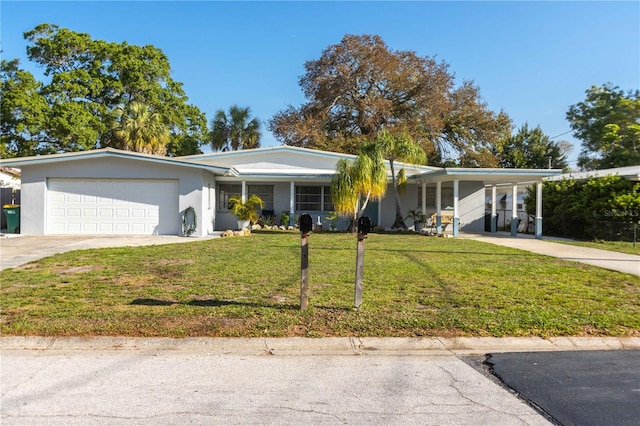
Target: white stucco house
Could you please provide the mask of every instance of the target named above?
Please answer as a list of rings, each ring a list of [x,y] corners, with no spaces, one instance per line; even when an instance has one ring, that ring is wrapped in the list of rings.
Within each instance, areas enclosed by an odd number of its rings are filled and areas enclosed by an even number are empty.
[[[22,178],[21,233],[33,235],[62,234],[136,234],[181,235],[184,211],[192,206],[197,216],[197,229],[193,235],[204,236],[214,231],[236,228],[236,218],[229,213],[228,198],[235,193],[244,197],[257,193],[265,202],[264,211],[278,216],[283,210],[293,215],[308,213],[322,219],[332,210],[330,184],[338,159],[356,159],[350,155],[286,146],[277,146],[239,151],[221,152],[174,158],[124,151],[108,148],[89,151],[20,158],[2,161],[2,166],[20,168]],[[540,183],[543,178],[560,174],[558,170],[441,168],[404,164],[408,179],[407,190],[400,196],[404,215],[410,209],[422,210],[428,215],[448,212],[454,219],[449,228],[455,237],[460,231],[479,232],[484,230],[485,204],[485,188],[508,184],[517,192],[517,185]],[[395,204],[391,188],[384,198],[369,205],[366,212],[375,226],[391,227],[395,216]],[[542,219],[539,213],[540,235]]]

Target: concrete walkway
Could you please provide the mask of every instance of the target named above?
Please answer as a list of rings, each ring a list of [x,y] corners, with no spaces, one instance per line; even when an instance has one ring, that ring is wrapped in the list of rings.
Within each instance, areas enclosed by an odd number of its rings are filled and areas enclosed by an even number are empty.
[[[538,254],[550,256],[591,265],[607,269],[636,275],[640,275],[640,256],[611,251],[554,242],[551,238],[539,240],[530,235],[523,234],[513,237],[509,233],[483,234],[473,234],[461,233],[460,237],[532,252]]]

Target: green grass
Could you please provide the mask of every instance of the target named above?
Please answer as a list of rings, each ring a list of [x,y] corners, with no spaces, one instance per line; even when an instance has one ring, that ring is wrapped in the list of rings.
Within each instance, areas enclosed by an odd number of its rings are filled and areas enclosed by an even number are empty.
[[[241,238],[223,238],[183,244],[77,251],[54,256],[19,268],[2,271],[0,328],[4,335],[230,336],[526,336],[589,335],[640,336],[640,277],[629,275],[470,240],[430,238],[412,234],[371,234],[366,242],[363,305],[359,311],[353,310],[356,241],[354,235],[329,233],[312,234],[309,239],[309,310],[299,311],[300,273],[300,238],[297,232],[264,232]]]
[[[599,249],[635,255],[640,255],[640,241],[635,244],[635,248],[633,242],[619,241],[609,241],[599,240],[590,242],[586,241],[553,241],[555,242]]]

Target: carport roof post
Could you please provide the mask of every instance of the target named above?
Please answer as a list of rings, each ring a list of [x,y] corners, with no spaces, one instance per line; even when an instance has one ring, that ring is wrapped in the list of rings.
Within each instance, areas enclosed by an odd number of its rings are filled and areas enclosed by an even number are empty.
[[[178,158],[165,157],[151,154],[146,154],[109,148],[105,148],[95,150],[57,154],[44,155],[3,160],[2,166],[20,168],[26,166],[44,164],[52,162],[59,162],[81,160],[97,158],[122,158],[171,165],[193,168],[204,169],[209,171],[217,175],[224,175],[228,173],[231,168],[224,166],[219,166],[206,162],[194,160],[185,160]]]

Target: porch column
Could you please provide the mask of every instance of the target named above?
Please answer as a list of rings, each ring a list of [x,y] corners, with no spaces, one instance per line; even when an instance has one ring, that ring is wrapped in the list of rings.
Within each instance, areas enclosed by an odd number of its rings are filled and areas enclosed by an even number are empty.
[[[427,195],[426,186],[426,182],[423,182],[422,185],[422,195],[421,212],[426,215],[426,193]]]
[[[512,185],[512,210],[511,231],[511,235],[513,236],[517,236],[518,221],[517,208],[517,184]]]
[[[241,199],[243,204],[246,202],[247,198],[247,188],[246,181],[242,181]]]
[[[442,190],[440,181],[439,180],[436,184],[436,234],[438,235],[442,234],[442,227],[441,206],[441,194]]]
[[[542,238],[542,182],[538,182],[536,185],[536,217],[535,232],[535,236],[538,240]]]
[[[459,213],[459,180],[453,180],[453,224],[452,222],[453,230],[453,236],[456,237],[459,235],[459,228],[460,224]]]
[[[491,219],[490,232],[492,233],[496,233],[497,231],[497,186],[495,185],[493,186],[492,187],[492,196]]]
[[[289,226],[293,226],[294,217],[295,211],[295,182],[291,180],[290,185],[290,194],[289,215]]]

